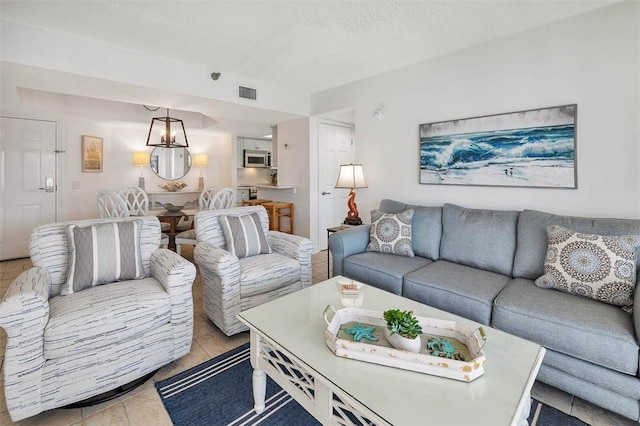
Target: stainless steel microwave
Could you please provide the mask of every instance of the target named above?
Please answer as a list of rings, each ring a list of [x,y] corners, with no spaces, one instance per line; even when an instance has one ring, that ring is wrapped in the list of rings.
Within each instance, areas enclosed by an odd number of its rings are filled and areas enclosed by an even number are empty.
[[[269,151],[255,150],[244,150],[244,162],[243,167],[257,167],[255,168],[263,167],[261,168],[271,167],[271,154]]]

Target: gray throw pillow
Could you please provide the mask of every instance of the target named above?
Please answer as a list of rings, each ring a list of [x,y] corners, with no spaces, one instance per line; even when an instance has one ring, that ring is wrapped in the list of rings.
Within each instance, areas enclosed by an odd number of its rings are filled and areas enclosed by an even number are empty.
[[[406,256],[411,257],[415,256],[412,246],[412,221],[414,213],[414,209],[409,209],[397,214],[386,214],[376,208],[371,213],[371,218],[372,222],[370,230],[370,241],[365,251],[373,251]]]
[[[95,286],[112,282],[145,278],[140,251],[140,230],[142,226],[141,219],[128,222],[117,222],[81,227],[72,224],[66,227],[70,249],[69,266],[67,280],[61,289],[60,295],[68,295]]]
[[[640,247],[640,236],[633,235],[619,236],[609,236],[574,232],[558,225],[547,226],[548,247],[544,269],[545,274],[535,281],[536,285],[543,288],[552,288],[590,298],[621,307],[627,312],[632,312],[634,287],[636,276],[636,262],[637,252]]]
[[[239,258],[243,258],[261,254],[267,254],[272,252],[270,245],[269,245],[262,227],[259,215],[255,212],[250,214],[219,216],[219,222],[225,237],[226,246],[226,250],[234,254]]]

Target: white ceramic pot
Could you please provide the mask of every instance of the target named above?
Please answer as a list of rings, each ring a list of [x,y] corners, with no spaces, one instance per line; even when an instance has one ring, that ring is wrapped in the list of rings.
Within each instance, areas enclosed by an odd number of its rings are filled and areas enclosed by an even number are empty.
[[[392,335],[390,330],[385,327],[384,330],[384,334],[387,340],[394,348],[411,352],[416,353],[420,352],[421,346],[421,340],[419,335],[413,339],[409,339],[402,336],[396,333]]]

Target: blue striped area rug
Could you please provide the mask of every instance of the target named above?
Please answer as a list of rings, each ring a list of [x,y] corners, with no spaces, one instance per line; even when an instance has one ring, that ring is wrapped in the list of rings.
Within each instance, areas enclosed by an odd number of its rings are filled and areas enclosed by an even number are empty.
[[[253,411],[252,376],[253,369],[250,364],[250,350],[248,343],[170,378],[156,383],[156,388],[167,411],[174,425],[179,426],[258,425],[269,426],[292,425],[298,426],[319,425],[317,421],[271,379],[267,377],[265,411],[259,415]],[[528,421],[531,426],[581,426],[586,424],[579,420],[534,400]]]
[[[250,352],[248,343],[170,378],[156,383],[156,388],[167,411],[174,425],[178,426],[257,425],[320,425],[317,421],[271,379],[267,377],[265,411],[259,415],[253,411],[252,374],[253,370],[250,364]]]

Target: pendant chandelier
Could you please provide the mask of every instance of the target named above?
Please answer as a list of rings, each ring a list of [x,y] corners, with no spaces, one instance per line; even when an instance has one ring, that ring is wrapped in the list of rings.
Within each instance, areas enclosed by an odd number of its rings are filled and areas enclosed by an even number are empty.
[[[167,108],[166,117],[154,117],[152,120],[147,139],[146,146],[170,148],[184,148],[189,146],[186,133],[184,126],[183,121],[169,116],[169,108]],[[159,141],[155,143],[151,142],[151,137],[154,127],[155,124],[156,129],[161,129],[161,136]],[[184,138],[184,145],[176,141],[177,128],[180,127]]]

